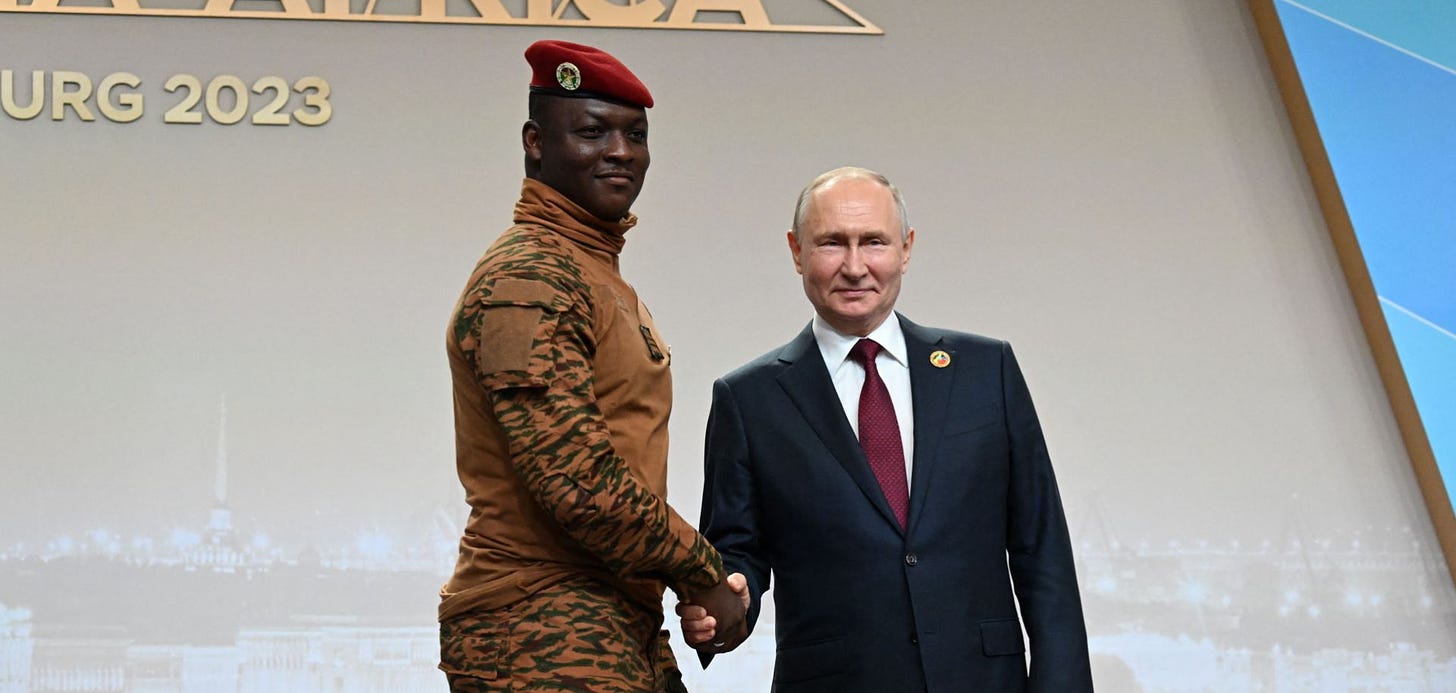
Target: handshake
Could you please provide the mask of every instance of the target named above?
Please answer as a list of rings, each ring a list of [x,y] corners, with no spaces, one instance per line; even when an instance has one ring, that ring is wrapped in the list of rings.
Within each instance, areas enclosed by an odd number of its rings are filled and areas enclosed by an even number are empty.
[[[748,637],[747,613],[751,600],[745,577],[740,573],[733,573],[716,586],[704,592],[686,596],[677,605],[676,609],[684,639],[688,644],[701,653],[708,654],[724,653],[734,649]]]

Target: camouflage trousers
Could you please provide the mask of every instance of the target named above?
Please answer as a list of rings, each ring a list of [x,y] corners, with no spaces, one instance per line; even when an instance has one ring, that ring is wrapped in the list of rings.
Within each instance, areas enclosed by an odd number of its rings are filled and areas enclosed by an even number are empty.
[[[553,585],[519,602],[497,610],[468,612],[441,623],[441,670],[445,672],[452,693],[578,692],[583,693],[686,693],[659,614],[652,614],[596,580],[576,578]]]

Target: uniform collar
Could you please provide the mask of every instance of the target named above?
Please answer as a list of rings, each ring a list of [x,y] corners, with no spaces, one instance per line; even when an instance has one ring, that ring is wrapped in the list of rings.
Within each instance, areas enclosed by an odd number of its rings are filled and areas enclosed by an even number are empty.
[[[625,243],[625,232],[637,224],[637,217],[630,213],[618,221],[609,221],[598,218],[548,185],[536,179],[526,178],[523,183],[521,196],[514,208],[514,222],[519,223],[535,223],[555,231],[580,245],[614,255],[619,254]]]

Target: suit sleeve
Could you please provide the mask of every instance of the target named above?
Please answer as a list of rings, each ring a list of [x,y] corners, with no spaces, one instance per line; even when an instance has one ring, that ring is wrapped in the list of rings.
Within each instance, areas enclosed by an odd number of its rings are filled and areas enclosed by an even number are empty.
[[[1092,685],[1085,627],[1083,618],[1070,538],[1046,443],[1025,381],[1009,345],[1002,343],[1002,383],[1011,442],[1011,470],[1007,547],[1010,570],[1030,641],[1031,661],[1029,680],[1031,691],[1092,691]]]
[[[619,576],[660,578],[680,594],[708,590],[724,578],[721,559],[710,543],[640,481],[614,449],[610,434],[594,394],[592,360],[594,341],[589,307],[561,288],[562,275],[537,268],[538,276],[500,278],[469,297],[456,324],[456,334],[507,440],[511,462],[535,500],[566,532]]]
[[[762,595],[769,588],[770,563],[762,546],[752,465],[741,412],[730,388],[722,379],[714,383],[705,441],[705,469],[700,525],[704,534],[722,554],[726,573],[739,572],[745,575],[752,598],[747,616],[750,633],[759,615]],[[711,660],[711,655],[700,655],[704,665]]]

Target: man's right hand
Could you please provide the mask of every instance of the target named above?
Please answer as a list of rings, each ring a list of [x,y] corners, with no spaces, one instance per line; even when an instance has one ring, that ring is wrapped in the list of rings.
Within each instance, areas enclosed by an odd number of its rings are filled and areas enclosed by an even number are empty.
[[[675,610],[681,619],[681,626],[685,641],[691,646],[704,653],[721,653],[733,650],[748,637],[746,615],[751,599],[745,577],[740,573],[733,573],[712,589],[693,595],[678,604]]]

